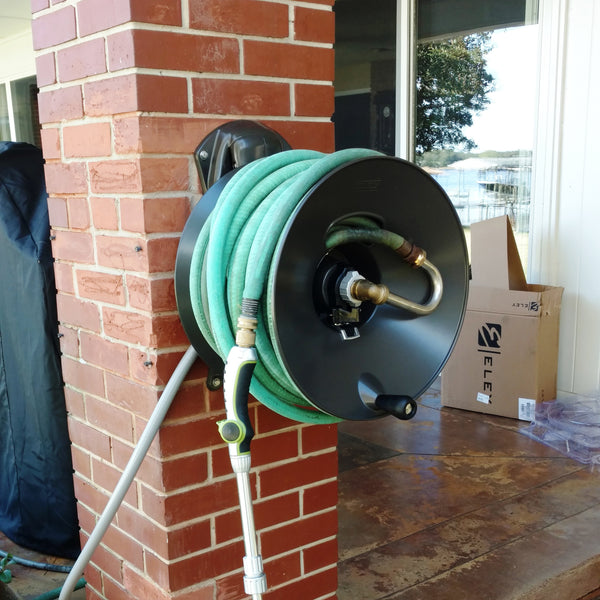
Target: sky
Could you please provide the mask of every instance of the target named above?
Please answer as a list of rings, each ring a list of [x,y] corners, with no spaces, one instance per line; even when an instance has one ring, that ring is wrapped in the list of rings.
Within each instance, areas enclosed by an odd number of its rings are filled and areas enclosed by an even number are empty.
[[[521,149],[533,149],[534,121],[535,76],[537,65],[537,24],[495,31],[492,35],[493,49],[488,55],[488,70],[495,78],[495,90],[489,94],[490,103],[484,111],[474,116],[472,126],[464,129],[464,133],[478,145],[476,151],[495,150],[501,151]]]

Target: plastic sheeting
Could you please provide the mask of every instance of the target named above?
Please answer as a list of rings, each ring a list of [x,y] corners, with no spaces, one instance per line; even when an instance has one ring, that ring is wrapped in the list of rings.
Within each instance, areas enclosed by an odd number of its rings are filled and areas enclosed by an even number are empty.
[[[78,527],[72,475],[72,466],[57,335],[56,295],[50,243],[47,204],[41,151],[31,144],[0,142],[0,530],[16,543],[28,548],[53,555],[74,558],[79,552]]]
[[[570,394],[566,394],[551,402],[542,403],[536,410],[535,420],[527,427],[519,431],[525,435],[555,449],[563,454],[585,464],[600,465],[600,392],[586,396]]]

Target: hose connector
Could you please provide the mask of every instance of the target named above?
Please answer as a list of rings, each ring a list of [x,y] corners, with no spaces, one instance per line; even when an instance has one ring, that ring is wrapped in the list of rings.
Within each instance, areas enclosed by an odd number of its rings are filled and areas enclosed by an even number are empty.
[[[430,279],[431,289],[429,297],[425,303],[418,303],[391,292],[387,285],[374,283],[360,276],[354,276],[345,283],[345,290],[340,290],[340,296],[344,293],[348,294],[357,302],[368,301],[376,305],[387,303],[392,306],[407,310],[419,316],[424,316],[432,313],[440,303],[443,291],[443,282],[440,272],[430,261],[426,259],[424,251],[419,249],[419,253],[415,257],[414,265],[424,270]]]
[[[257,319],[253,317],[249,317],[244,315],[240,315],[237,322],[236,341],[236,345],[243,348],[250,348],[254,347],[256,338]]]

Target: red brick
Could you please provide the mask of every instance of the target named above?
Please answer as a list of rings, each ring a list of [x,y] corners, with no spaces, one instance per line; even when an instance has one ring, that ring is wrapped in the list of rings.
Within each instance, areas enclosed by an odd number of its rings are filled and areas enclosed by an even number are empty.
[[[64,153],[66,158],[79,157],[108,156],[111,154],[111,128],[110,123],[94,123],[82,125],[63,127],[63,135]]]
[[[159,437],[161,457],[166,457],[191,452],[201,447],[206,448],[213,446],[223,444],[222,440],[218,432],[218,428],[216,424],[217,418],[209,418],[170,423],[166,422],[161,428]],[[201,439],[201,445],[198,443]]]
[[[107,43],[110,71],[134,67],[153,69],[199,72],[228,73],[239,73],[239,46],[237,40],[230,38],[222,38],[211,36],[202,36],[162,31],[141,30],[137,29],[120,32],[109,37]],[[169,51],[165,52],[166,47]]]
[[[107,501],[107,495],[88,481],[81,479],[76,473],[74,480],[76,499],[84,505],[98,512],[101,512]]]
[[[54,265],[55,279],[56,286],[58,290],[70,294],[74,294],[74,287],[73,268],[71,264],[55,261]]]
[[[116,556],[112,550],[100,544],[94,553],[94,562],[101,572],[103,580],[105,580],[107,575],[115,581],[120,582],[122,581],[123,560]]]
[[[308,514],[328,509],[336,506],[338,497],[337,479],[327,483],[304,489],[303,494],[303,514]]]
[[[336,448],[338,439],[337,426],[333,425],[320,425],[303,427],[301,432],[302,446],[302,452],[305,454],[318,451]]]
[[[138,541],[134,538],[125,534],[112,524],[106,532],[102,542],[119,556],[125,559],[129,565],[133,565],[136,569],[144,570],[144,550]]]
[[[83,301],[72,296],[59,293],[57,296],[58,321],[92,331],[100,332],[100,318],[98,306],[91,302]]]
[[[244,40],[244,72],[249,75],[257,75],[314,80],[334,81],[334,58],[333,49],[327,48],[250,40]]]
[[[110,160],[99,162],[93,162],[89,164],[91,188],[92,192],[101,194],[108,193],[133,193],[142,191],[142,187],[139,160],[135,159],[124,159],[120,160]]]
[[[232,472],[232,468],[228,449],[225,447],[220,448],[213,448],[211,451],[211,457],[212,473],[214,477],[220,477],[230,475]],[[219,418],[225,418],[224,414]]]
[[[167,420],[186,419],[192,419],[205,416],[208,391],[205,385],[205,376],[206,372],[204,363],[198,358],[190,371],[185,385],[180,388],[172,405],[167,415]],[[161,352],[157,357],[157,370],[158,382],[164,384],[170,376],[179,360],[184,355],[180,351],[176,351],[168,353]],[[195,378],[195,370],[201,378]]]
[[[127,347],[107,340],[97,335],[93,335],[82,331],[80,335],[81,352],[81,356],[85,361],[121,375],[128,375],[128,351]]]
[[[337,539],[332,539],[317,545],[306,548],[303,551],[303,560],[305,573],[308,573],[319,570],[331,565],[337,565],[338,555],[338,548]]]
[[[165,25],[181,25],[181,15],[180,0],[162,0],[158,2],[149,2],[145,0],[135,0],[131,1],[125,0],[82,0],[77,6],[80,36],[107,30],[115,26],[132,21]]]
[[[56,56],[59,80],[62,82],[67,82],[107,72],[105,50],[104,38],[98,38],[86,42],[82,42],[76,45],[58,51]]]
[[[150,192],[167,191],[171,192],[182,191],[187,191],[189,187],[190,158],[140,158],[140,165],[143,192]]]
[[[267,574],[269,589],[284,584],[301,576],[302,574],[301,552],[295,552],[269,560],[265,560],[265,570]]]
[[[50,52],[49,53],[38,55],[35,60],[36,64],[36,72],[37,84],[39,88],[56,83],[57,79],[56,74],[55,57],[54,53]]]
[[[163,462],[163,479],[165,489],[170,492],[186,487],[205,482],[208,477],[208,464],[207,453],[200,453],[187,456],[179,457]]]
[[[60,163],[50,162],[45,164],[45,176],[48,193],[53,194],[79,194],[87,192],[87,172],[85,163]]]
[[[194,111],[200,113],[286,116],[290,114],[289,86],[287,83],[226,79],[193,79],[193,87]]]
[[[190,212],[190,203],[187,197],[173,198],[166,198],[154,197],[152,198],[123,198],[120,203],[121,213],[121,229],[142,233],[171,232],[182,232]]]
[[[92,221],[96,229],[114,231],[119,228],[117,204],[114,198],[98,197],[90,197],[90,203],[92,214]]]
[[[338,586],[337,579],[337,567],[311,575],[305,576],[285,586],[269,592],[269,600],[280,600],[301,599],[305,598],[306,590],[310,590],[312,597],[317,598],[321,598],[328,597],[335,598],[335,592]]]
[[[149,552],[146,557],[146,567],[147,575],[131,568],[125,562],[123,572],[123,578],[125,587],[130,590],[136,590],[138,597],[150,600],[170,600],[171,596],[166,590],[170,587],[167,575],[167,565]],[[159,573],[156,584],[147,577],[153,577]]]
[[[258,404],[256,411],[256,417],[254,420],[254,428],[256,433],[263,434],[283,429],[294,428],[298,428],[298,423],[297,422],[282,416],[267,408],[263,404]]]
[[[334,86],[326,85],[295,84],[295,114],[299,116],[309,116],[332,117],[334,110]]]
[[[88,233],[69,231],[54,231],[55,239],[52,243],[53,258],[82,263],[90,263],[94,261],[92,236]]]
[[[68,222],[67,203],[65,198],[56,197],[50,196],[48,199],[48,210],[49,222],[51,227],[61,227],[65,228],[68,227]]]
[[[81,87],[76,85],[49,91],[43,91],[38,94],[39,113],[40,123],[58,122],[64,120],[73,120],[83,117],[83,100]]]
[[[128,116],[126,117],[115,117],[114,122],[115,152],[120,153],[176,153],[191,154],[202,139],[217,127],[222,124],[223,120],[195,118],[160,116]]]
[[[105,461],[102,461],[95,457],[92,457],[92,479],[94,484],[102,490],[106,490],[110,495],[114,490],[121,476],[121,471],[120,471]],[[125,496],[124,501],[133,506],[137,506],[137,499],[136,486],[130,486]],[[119,554],[123,555],[122,549],[116,545]],[[101,423],[99,429],[106,429],[105,424]],[[105,538],[102,542],[106,543],[109,541]],[[103,417],[104,415],[100,410],[100,416]],[[109,416],[109,418],[114,418],[114,414]],[[115,424],[112,420],[111,425]],[[95,401],[99,403],[102,401]]]
[[[254,502],[254,511],[257,529],[265,529],[300,517],[300,506],[299,493],[298,491],[287,494]]]
[[[172,564],[170,569],[172,589],[177,590],[190,586],[200,581],[204,581],[235,570],[239,568],[244,554],[243,543],[239,541],[228,545],[212,549],[206,552],[192,556]]]
[[[169,272],[174,270],[177,251],[179,242],[179,238],[156,238],[148,240],[147,246],[148,260],[148,267],[151,273],[165,272]]]
[[[210,0],[190,0],[190,27],[202,30],[277,38],[287,37],[289,30],[288,5],[251,0],[221,0],[217,2]]]
[[[282,135],[290,144],[293,148],[304,149],[310,149],[328,153],[335,151],[334,132],[333,122],[284,121],[275,121],[261,120],[262,123],[272,128]]]
[[[311,544],[328,537],[336,536],[337,530],[337,511],[333,510],[328,512],[298,520],[292,523],[286,523],[279,527],[260,533],[262,553],[266,556],[273,556],[294,550],[303,546]]]
[[[216,544],[221,544],[241,537],[243,533],[241,521],[240,510],[238,506],[231,511],[215,516],[214,519],[215,540]]]
[[[335,20],[334,13],[330,10],[319,10],[296,6],[294,12],[294,38],[297,40],[326,43],[334,43],[335,39]]]
[[[87,585],[86,584],[87,595],[94,591],[90,589],[95,587],[98,590],[104,590],[104,594],[96,593],[89,596],[89,600],[102,600],[105,598],[109,598],[112,600],[131,600],[131,595],[129,591],[125,589],[123,585],[115,581],[105,573],[103,572],[99,582],[95,585],[89,580],[87,570],[84,574]]]
[[[123,279],[121,275],[100,272],[88,270],[79,270],[77,273],[77,279],[79,294],[80,297],[103,302],[108,302],[113,304],[124,305],[125,301]]]
[[[265,497],[284,491],[318,482],[322,480],[337,476],[337,452],[331,452],[294,461],[290,461],[284,465],[263,469],[260,474],[261,486],[261,496]]]
[[[43,155],[46,160],[57,159],[61,159],[60,136],[58,128],[48,128],[40,130],[41,139],[42,143]]]
[[[157,398],[157,392],[150,388],[143,386],[112,373],[105,373],[106,382],[107,396],[108,400],[116,406],[131,412],[135,415],[140,415],[144,418],[148,418],[156,406]],[[139,437],[140,432],[136,423],[136,435]]]
[[[237,487],[234,477],[226,480],[212,483],[166,496],[158,494],[142,485],[142,502],[145,513],[158,522],[163,522],[168,526],[174,525],[205,516],[237,506],[238,501],[237,492]]]
[[[71,229],[86,230],[90,227],[90,212],[87,198],[70,196],[72,197],[67,198],[67,205],[69,226]]]
[[[98,265],[112,268],[125,269],[133,271],[146,271],[148,267],[147,253],[144,241],[138,238],[133,238],[120,236],[98,235],[95,238]]]
[[[49,7],[49,0],[31,0],[31,12],[34,13],[38,12],[45,9]]]
[[[71,445],[71,450],[72,462],[74,470],[81,475],[86,478],[91,478],[91,466],[90,455],[86,452],[76,446]]]
[[[298,434],[296,430],[292,430],[266,437],[258,437],[253,441],[252,450],[252,465],[257,466],[264,465],[294,458],[298,456]]]
[[[79,358],[79,344],[77,330],[60,325],[59,328],[60,344],[61,352],[65,355],[74,358]]]
[[[153,348],[161,348],[187,345],[188,341],[178,314],[164,315],[155,316],[152,321],[152,334],[150,340],[150,346]]]
[[[102,371],[96,367],[62,356],[62,365],[64,381],[70,385],[84,392],[100,396],[104,395],[104,380]]]
[[[70,439],[73,444],[84,449],[92,454],[105,460],[110,461],[110,438],[87,424],[74,419],[69,419],[68,424]]]
[[[176,304],[174,286],[174,281],[171,277],[151,280],[128,274],[126,282],[130,306],[143,310],[159,312],[176,310]]]
[[[188,109],[186,79],[182,77],[141,74],[131,74],[85,83],[84,87],[85,97],[85,113],[91,116],[101,116],[138,111],[155,112],[187,113]]]
[[[179,528],[170,532],[168,553],[165,558],[173,559],[203,550],[211,546],[211,527],[210,520],[205,520]]]
[[[123,341],[136,344],[149,345],[151,336],[151,323],[150,318],[139,313],[116,309],[108,307],[103,307],[102,311],[103,317],[104,331],[107,336]]]
[[[75,17],[75,9],[71,5],[56,11],[40,15],[33,19],[32,24],[33,46],[35,50],[51,47],[75,39],[77,35]]]

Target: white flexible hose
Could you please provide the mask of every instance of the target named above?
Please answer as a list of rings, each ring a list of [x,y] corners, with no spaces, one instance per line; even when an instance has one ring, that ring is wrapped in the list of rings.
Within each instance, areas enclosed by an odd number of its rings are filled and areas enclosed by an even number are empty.
[[[78,581],[111,523],[164,419],[179,388],[197,357],[195,350],[190,346],[180,361],[166,385],[155,408],[152,413],[144,430],[104,510],[85,545],[66,579],[59,596],[59,600],[69,600]]]

